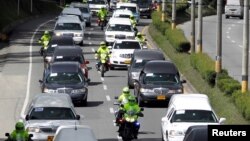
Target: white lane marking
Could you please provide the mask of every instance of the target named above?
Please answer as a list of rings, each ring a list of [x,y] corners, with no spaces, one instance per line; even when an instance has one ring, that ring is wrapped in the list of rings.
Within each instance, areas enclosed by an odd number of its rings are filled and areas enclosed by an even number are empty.
[[[112,107],[109,109],[111,114],[114,114],[114,109]]]
[[[104,81],[104,79],[105,78],[101,77],[101,81]]]
[[[232,40],[232,43],[235,43],[237,41]]]
[[[233,27],[235,27],[235,24],[230,25]]]
[[[106,95],[107,102],[108,101],[112,100],[111,99],[109,95]]]
[[[226,33],[229,34],[231,32],[227,31]]]
[[[107,90],[107,85],[103,85],[103,89],[106,90]]]
[[[92,42],[89,42],[89,45],[92,45]]]
[[[238,46],[241,48],[243,48],[243,46],[241,45]]]
[[[226,37],[229,39],[232,37],[228,36]]]
[[[231,30],[231,27],[229,27],[228,30]]]
[[[92,52],[95,52],[95,50],[96,49],[92,48]]]
[[[46,24],[54,20],[50,20],[48,21],[47,21],[39,25],[36,29],[32,36],[30,41],[29,52],[29,63],[28,78],[26,90],[26,94],[23,106],[21,111],[21,115],[19,116],[24,117],[25,115],[24,113],[28,103],[30,95],[30,88],[32,68],[32,50],[34,38],[40,28]]]

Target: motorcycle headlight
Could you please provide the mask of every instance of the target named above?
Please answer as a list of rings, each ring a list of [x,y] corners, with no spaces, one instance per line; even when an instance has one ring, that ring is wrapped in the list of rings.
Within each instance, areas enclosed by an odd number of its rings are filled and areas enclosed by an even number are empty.
[[[70,92],[76,94],[81,93],[85,93],[86,91],[86,89],[84,88],[82,89],[75,89]]]
[[[184,136],[184,132],[183,131],[175,130],[170,130],[169,133],[170,136]]]
[[[38,127],[28,127],[27,130],[28,132],[32,132],[39,133],[40,132],[40,128]]]
[[[44,89],[44,93],[56,93],[56,90],[45,88]]]
[[[135,122],[135,118],[127,117],[124,119],[129,122]]]
[[[131,75],[132,75],[132,79],[134,79],[138,80],[139,76],[139,73],[137,72],[132,72]]]
[[[141,87],[140,92],[145,93],[149,93],[154,91],[152,89],[148,89],[142,88]]]
[[[81,33],[77,33],[73,35],[76,37],[82,37],[82,34]]]

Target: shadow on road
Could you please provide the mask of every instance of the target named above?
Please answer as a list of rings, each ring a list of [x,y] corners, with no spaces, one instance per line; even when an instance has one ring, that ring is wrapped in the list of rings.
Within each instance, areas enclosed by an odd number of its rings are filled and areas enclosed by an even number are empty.
[[[162,139],[160,138],[140,138],[140,137],[136,140],[134,141],[162,141]],[[98,141],[116,141],[119,139],[115,138],[117,139],[98,139]]]
[[[88,85],[90,86],[101,85],[103,83],[101,82],[92,82],[90,81]]]

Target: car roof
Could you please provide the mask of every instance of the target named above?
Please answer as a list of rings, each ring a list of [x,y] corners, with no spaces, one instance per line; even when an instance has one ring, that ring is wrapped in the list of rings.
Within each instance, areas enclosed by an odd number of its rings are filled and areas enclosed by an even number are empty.
[[[116,43],[129,42],[138,42],[139,44],[139,41],[134,39],[116,39],[115,41]]]
[[[79,17],[75,15],[62,15],[58,17],[57,23],[79,23],[80,25],[81,21],[79,19]]]
[[[37,94],[32,101],[32,106],[35,107],[71,107],[73,106],[70,96],[67,94],[59,93],[61,94],[54,94],[40,93],[42,94]]]
[[[79,2],[71,2],[70,6],[77,7],[84,7],[89,8],[89,6],[90,5]]]
[[[74,141],[80,141],[84,140],[89,141],[97,141],[97,140],[92,129],[88,126],[84,125],[69,125],[65,126],[60,126],[57,130],[54,139],[54,141],[68,141],[74,139]]]
[[[72,14],[81,15],[81,10],[80,12],[79,8],[78,8],[67,7],[63,9],[62,13],[65,14]]]
[[[117,3],[117,7],[124,6],[130,6],[133,7],[131,6],[135,7],[136,6],[137,8],[137,4],[135,3]]]
[[[207,95],[203,94],[177,94],[172,96],[170,102],[169,101],[169,106],[174,106],[176,110],[205,110],[212,111],[212,108],[209,102]]]
[[[175,74],[179,73],[178,70],[174,64],[175,63],[170,62],[172,61],[160,60],[154,60],[147,62],[144,67],[142,71],[145,73],[166,73]]]
[[[190,126],[187,130],[185,134],[184,140],[182,141],[208,141],[208,126],[206,125],[196,125],[194,126]]]
[[[48,69],[49,69],[50,73],[54,73],[67,72],[79,72],[79,69],[80,67],[78,62],[68,61],[66,62],[55,62],[51,64],[50,65]]]
[[[54,56],[73,56],[82,55],[82,49],[78,46],[63,46],[59,47],[56,47],[54,52]]]
[[[117,24],[128,25],[132,25],[130,19],[126,18],[115,18],[113,17],[109,19],[109,24]]]
[[[114,14],[117,14],[115,15],[120,14],[126,14],[133,15],[132,11],[127,9],[118,9],[114,11]]]
[[[148,49],[146,50],[136,50],[135,49],[134,54],[133,56],[135,60],[141,59],[144,60],[165,60],[165,56],[164,55],[161,51],[157,50]]]

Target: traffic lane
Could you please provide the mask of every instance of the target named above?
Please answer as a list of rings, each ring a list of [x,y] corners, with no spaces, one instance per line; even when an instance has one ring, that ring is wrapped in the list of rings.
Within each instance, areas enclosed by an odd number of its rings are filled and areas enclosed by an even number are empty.
[[[1,95],[0,102],[0,112],[5,114],[0,114],[0,120],[5,122],[0,123],[1,128],[0,129],[0,138],[5,138],[4,135],[5,132],[10,132],[13,130],[15,123],[20,117],[20,115],[22,108],[26,95],[27,82],[28,78],[29,57],[29,53],[30,39],[34,32],[34,29],[41,23],[53,17],[54,16],[49,16],[41,18],[32,20],[22,24],[12,32],[10,39],[10,45],[8,46],[7,57],[5,60],[4,65],[0,74]],[[34,57],[36,56],[31,56]]]

